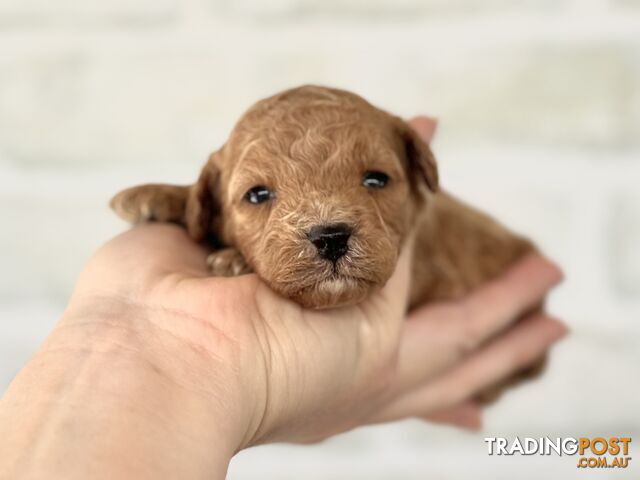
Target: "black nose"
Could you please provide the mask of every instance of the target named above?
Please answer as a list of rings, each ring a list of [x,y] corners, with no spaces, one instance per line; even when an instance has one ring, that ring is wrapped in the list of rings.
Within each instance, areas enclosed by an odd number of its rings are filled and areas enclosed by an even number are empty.
[[[335,262],[348,251],[348,240],[351,234],[351,229],[347,224],[341,223],[340,224],[324,225],[319,225],[312,227],[308,233],[308,239],[314,244],[317,249],[318,253],[322,258]]]

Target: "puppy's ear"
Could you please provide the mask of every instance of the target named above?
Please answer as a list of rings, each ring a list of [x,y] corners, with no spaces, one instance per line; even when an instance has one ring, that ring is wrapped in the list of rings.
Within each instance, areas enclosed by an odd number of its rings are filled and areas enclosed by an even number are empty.
[[[427,144],[408,123],[398,118],[396,120],[396,129],[402,141],[409,168],[410,180],[414,186],[417,186],[415,182],[416,176],[425,183],[429,190],[437,193],[439,185],[439,179],[437,166],[435,158],[431,150]]]
[[[219,180],[219,170],[213,163],[214,153],[203,168],[198,180],[189,190],[184,217],[184,222],[187,228],[188,233],[194,240],[199,241],[211,239],[214,235],[215,225],[215,221],[220,212],[220,205],[216,197],[215,192],[219,191],[218,178]]]

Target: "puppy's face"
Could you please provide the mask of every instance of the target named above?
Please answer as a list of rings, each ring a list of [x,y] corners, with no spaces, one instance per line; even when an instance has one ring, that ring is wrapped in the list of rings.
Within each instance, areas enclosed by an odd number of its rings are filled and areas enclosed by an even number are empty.
[[[220,240],[237,248],[253,268],[273,289],[305,306],[319,308],[355,303],[386,282],[393,272],[401,245],[429,188],[436,189],[437,175],[430,152],[404,122],[373,107],[360,98],[345,92],[314,87],[303,87],[260,102],[239,121],[226,145],[212,156],[201,177],[198,202],[210,204],[198,213],[205,213],[204,228],[211,226]]]

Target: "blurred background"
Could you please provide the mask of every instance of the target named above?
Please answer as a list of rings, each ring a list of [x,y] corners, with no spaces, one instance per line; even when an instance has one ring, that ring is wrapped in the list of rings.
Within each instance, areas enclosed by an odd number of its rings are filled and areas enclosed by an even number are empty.
[[[192,183],[208,153],[221,144],[241,112],[261,97],[307,82],[352,89],[379,106],[406,117],[424,112],[441,119],[434,146],[444,187],[534,239],[566,272],[567,280],[550,301],[551,310],[569,323],[572,335],[553,351],[551,367],[543,379],[512,391],[487,412],[483,432],[471,434],[414,421],[362,429],[313,447],[265,446],[240,453],[231,464],[229,479],[437,479],[638,478],[640,431],[640,33],[640,0],[282,0],[263,2],[256,0],[0,0],[0,389],[0,393],[46,335],[62,311],[83,261],[104,241],[127,227],[106,209],[109,196],[126,186],[149,181]],[[488,457],[484,436],[526,436],[633,436],[634,460],[626,471],[577,470],[575,457]]]

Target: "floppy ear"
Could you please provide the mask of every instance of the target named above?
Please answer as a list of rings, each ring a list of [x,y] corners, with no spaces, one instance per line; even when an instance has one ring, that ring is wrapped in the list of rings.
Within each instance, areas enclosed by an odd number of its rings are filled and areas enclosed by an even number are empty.
[[[410,173],[410,180],[415,187],[415,180],[416,176],[425,183],[429,190],[437,193],[439,185],[439,179],[437,166],[435,158],[431,150],[425,141],[423,141],[414,129],[403,120],[397,118],[397,127],[398,133],[402,141]]]
[[[214,226],[215,221],[220,212],[220,208],[219,203],[215,197],[214,192],[218,191],[218,186],[219,170],[213,163],[213,159],[214,155],[211,155],[208,162],[203,168],[197,182],[189,189],[184,216],[184,223],[190,236],[196,241],[213,240]]]

